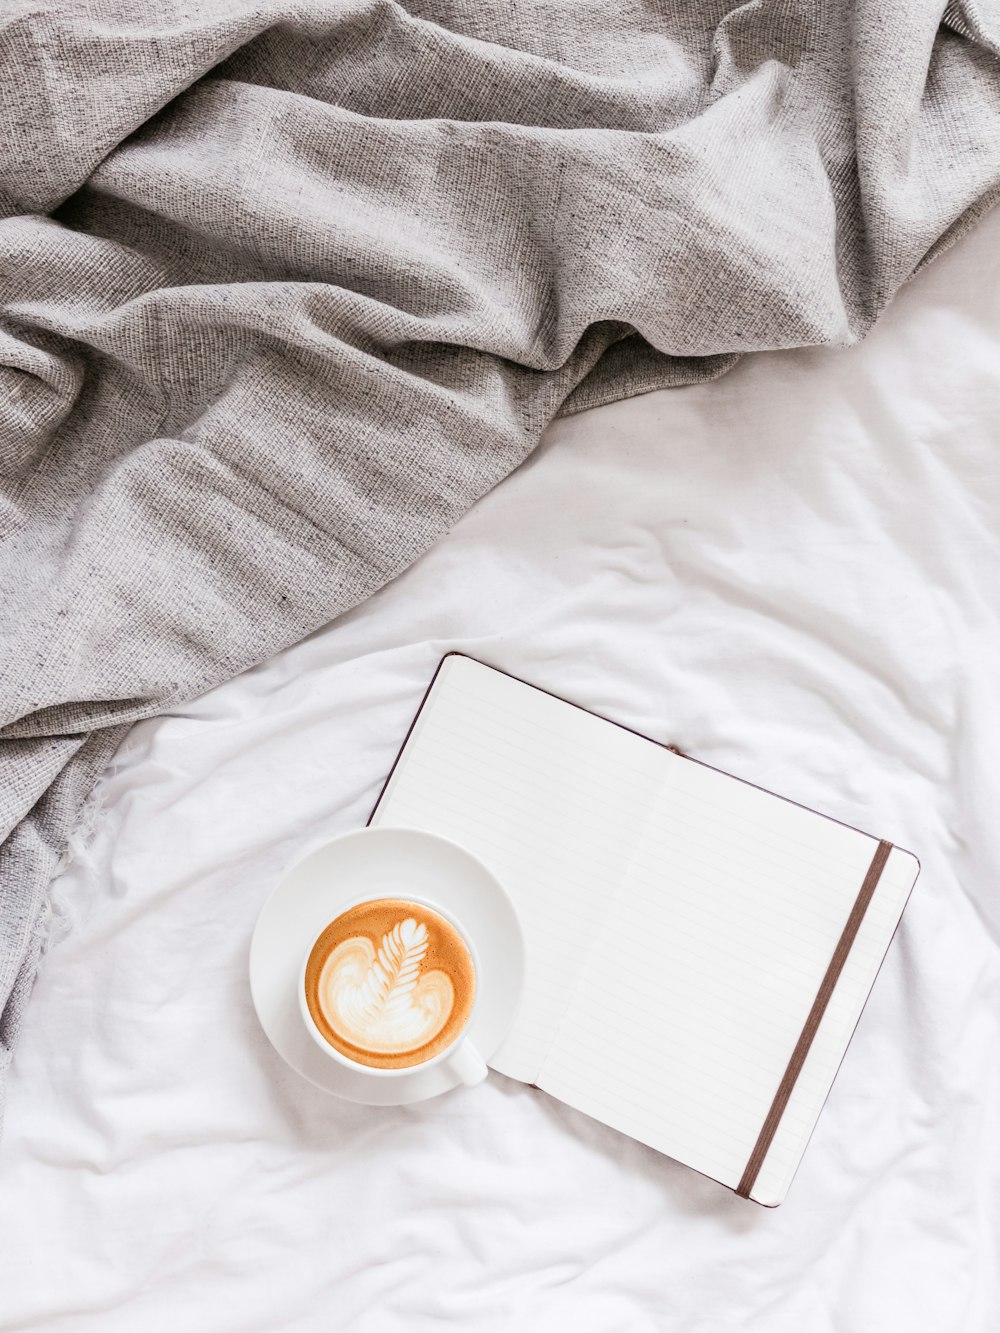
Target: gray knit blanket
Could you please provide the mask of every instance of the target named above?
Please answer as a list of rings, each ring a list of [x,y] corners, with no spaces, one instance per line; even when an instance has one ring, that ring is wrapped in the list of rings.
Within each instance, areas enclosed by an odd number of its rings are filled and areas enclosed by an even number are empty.
[[[1000,12],[989,0],[947,5],[908,0],[700,0],[155,0],[4,0],[0,21],[0,1069],[5,1069],[45,938],[47,886],[88,791],[130,723],[197,695],[329,621],[390,580],[529,454],[553,415],[722,374],[744,352],[858,340],[901,284],[997,199],[1000,186]]]

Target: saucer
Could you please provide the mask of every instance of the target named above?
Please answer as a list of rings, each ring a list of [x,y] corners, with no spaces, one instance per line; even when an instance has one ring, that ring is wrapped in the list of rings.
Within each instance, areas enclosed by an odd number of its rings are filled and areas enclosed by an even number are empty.
[[[390,1079],[373,1079],[326,1057],[304,1028],[298,1004],[297,985],[304,955],[326,924],[338,915],[342,907],[361,898],[411,897],[427,899],[458,919],[474,942],[479,958],[476,1005],[467,1030],[470,1040],[487,1063],[503,1041],[514,1017],[524,977],[524,942],[515,908],[497,879],[479,860],[452,841],[415,829],[382,826],[358,830],[328,842],[299,862],[282,878],[262,908],[254,930],[249,959],[251,996],[260,1022],[272,1045],[291,1067],[315,1085],[348,1101],[373,1105],[403,1105],[428,1099],[459,1085],[445,1063]]]

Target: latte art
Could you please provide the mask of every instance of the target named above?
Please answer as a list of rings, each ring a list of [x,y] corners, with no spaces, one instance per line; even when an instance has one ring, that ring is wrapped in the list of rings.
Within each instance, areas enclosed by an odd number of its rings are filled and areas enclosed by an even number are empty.
[[[439,1033],[450,1016],[454,1005],[454,988],[446,972],[436,969],[421,973],[421,963],[428,949],[428,928],[408,916],[383,937],[377,953],[370,939],[363,937],[347,939],[333,950],[323,967],[318,986],[319,1004],[332,1028],[346,1040],[371,1051],[398,1054],[420,1048]]]
[[[404,899],[380,899],[351,908],[326,927],[314,946],[305,970],[306,1001],[317,1028],[331,1045],[353,1060],[378,1067],[395,1068],[424,1063],[453,1042],[470,1015],[475,991],[475,969],[469,951],[457,929],[431,909]]]

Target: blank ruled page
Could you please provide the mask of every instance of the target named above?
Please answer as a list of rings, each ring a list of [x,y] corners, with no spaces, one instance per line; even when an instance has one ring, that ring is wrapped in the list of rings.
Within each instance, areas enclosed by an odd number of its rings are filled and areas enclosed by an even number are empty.
[[[647,740],[459,654],[447,656],[371,822],[423,828],[458,841],[492,869],[513,899],[525,934],[528,970],[516,1026],[490,1063],[496,1069],[527,1082],[535,1082],[570,992],[591,930],[620,877],[624,855],[645,821],[662,751]]]
[[[670,756],[648,820],[633,850],[614,908],[595,937],[538,1082],[551,1094],[734,1188],[740,1179],[874,853],[877,840],[705,766]],[[814,1091],[822,1104],[829,1082]]]

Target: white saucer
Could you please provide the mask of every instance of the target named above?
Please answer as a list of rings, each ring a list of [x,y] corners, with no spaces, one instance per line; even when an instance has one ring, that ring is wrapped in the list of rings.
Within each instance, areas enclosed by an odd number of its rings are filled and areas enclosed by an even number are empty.
[[[429,900],[457,918],[471,937],[479,955],[478,997],[467,1035],[487,1063],[499,1046],[513,1021],[524,979],[524,943],[516,912],[499,882],[481,862],[454,842],[418,830],[380,826],[350,833],[327,843],[293,867],[278,884],[259,914],[250,949],[250,988],[257,1015],[272,1045],[294,1070],[319,1087],[349,1101],[374,1105],[403,1105],[427,1099],[456,1087],[459,1080],[442,1064],[393,1079],[371,1079],[325,1057],[302,1023],[296,988],[305,953],[326,924],[348,903],[363,898],[412,896]]]

